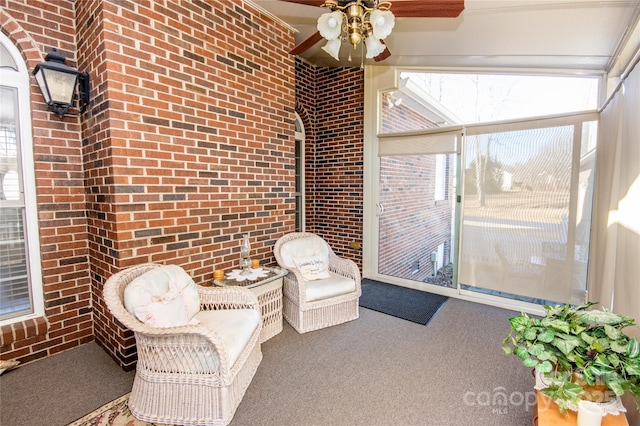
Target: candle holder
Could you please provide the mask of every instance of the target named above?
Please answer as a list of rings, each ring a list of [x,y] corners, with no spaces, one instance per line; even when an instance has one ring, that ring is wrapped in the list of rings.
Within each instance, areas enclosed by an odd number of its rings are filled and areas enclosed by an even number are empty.
[[[244,234],[243,237],[240,250],[240,261],[239,265],[241,270],[241,275],[247,275],[251,274],[251,267],[250,250],[251,250],[249,238],[248,234]]]

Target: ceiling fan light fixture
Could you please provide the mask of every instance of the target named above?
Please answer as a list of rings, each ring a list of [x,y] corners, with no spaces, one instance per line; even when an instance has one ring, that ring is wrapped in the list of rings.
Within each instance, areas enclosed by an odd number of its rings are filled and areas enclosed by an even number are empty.
[[[336,39],[341,35],[342,31],[343,14],[339,11],[333,11],[321,15],[318,19],[317,28],[320,33],[322,37],[328,40],[332,40]]]
[[[370,23],[373,29],[373,34],[377,39],[382,40],[386,38],[392,31],[395,24],[395,16],[388,10],[382,10],[376,9],[371,12],[370,17]]]
[[[341,42],[340,38],[335,38],[337,39],[329,40],[326,44],[326,45],[322,47],[322,49],[336,60],[339,61],[339,51],[341,46]]]
[[[340,40],[346,40],[355,47],[364,41],[366,48],[365,58],[375,58],[386,51],[386,47],[381,41],[391,33],[395,23],[395,16],[390,12],[391,2],[372,0],[346,0],[342,1],[332,0],[327,0],[321,5],[332,10],[330,12],[323,14],[318,18],[317,25],[318,33],[328,41],[322,49],[337,60],[339,59]]]
[[[386,50],[386,46],[379,41],[374,35],[370,35],[365,39],[366,51],[366,58],[370,59],[374,58]]]

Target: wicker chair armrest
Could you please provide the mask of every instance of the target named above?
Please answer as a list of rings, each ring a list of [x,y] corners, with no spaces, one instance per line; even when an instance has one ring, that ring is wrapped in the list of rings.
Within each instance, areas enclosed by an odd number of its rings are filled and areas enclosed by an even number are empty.
[[[330,253],[329,262],[329,270],[339,275],[347,277],[353,279],[356,284],[356,290],[360,292],[361,284],[361,276],[360,271],[357,265],[353,260],[345,258],[338,257],[335,253]]]
[[[250,290],[246,288],[230,286],[231,287],[206,287],[198,286],[198,290],[200,298],[201,310],[208,310],[231,309],[254,309],[260,312],[259,302],[257,296]]]
[[[297,302],[304,301],[306,300],[306,286],[304,285],[305,281],[301,273],[298,269],[293,268],[289,269],[285,268],[290,272],[284,277],[283,284],[283,292],[289,296],[293,300]]]
[[[186,371],[193,370],[201,374],[207,374],[219,377],[223,380],[232,380],[228,351],[216,331],[201,325],[188,325],[162,328],[152,327],[140,324],[135,331],[138,349],[139,362],[142,362],[147,370],[160,371]],[[211,363],[206,363],[204,354],[216,352],[219,360],[214,369]]]

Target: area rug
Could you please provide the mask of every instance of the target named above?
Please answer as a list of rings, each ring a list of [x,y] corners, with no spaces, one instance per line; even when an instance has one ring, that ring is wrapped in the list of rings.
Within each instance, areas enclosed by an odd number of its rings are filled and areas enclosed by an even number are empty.
[[[127,407],[129,393],[106,404],[80,419],[79,419],[67,426],[169,426],[156,423],[149,423],[135,419]]]
[[[361,284],[362,288],[362,294],[358,303],[362,307],[373,310],[416,323],[426,325],[437,312],[448,298],[448,297],[385,283],[379,281],[368,279],[363,279]]]

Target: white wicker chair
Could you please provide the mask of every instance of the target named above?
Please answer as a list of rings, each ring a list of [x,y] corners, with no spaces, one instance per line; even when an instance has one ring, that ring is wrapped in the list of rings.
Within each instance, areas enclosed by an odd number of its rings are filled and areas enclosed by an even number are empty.
[[[135,333],[138,358],[135,377],[128,404],[133,416],[142,421],[169,424],[192,425],[227,425],[231,420],[262,359],[262,354],[259,341],[261,328],[260,321],[248,342],[233,365],[229,365],[229,354],[219,334],[215,331],[200,324],[162,328],[150,327],[141,322],[124,307],[124,291],[127,285],[137,277],[150,270],[162,266],[155,264],[143,264],[120,271],[106,281],[103,292],[107,306],[116,319]],[[231,309],[256,309],[259,315],[260,310],[256,296],[249,290],[237,287],[218,288],[197,286],[200,300],[200,311]]]
[[[315,234],[303,232],[286,234],[278,240],[274,246],[274,254],[277,261],[280,266],[290,271],[284,278],[283,288],[284,304],[283,317],[300,333],[308,332],[354,320],[359,317],[358,301],[361,294],[361,279],[360,272],[356,264],[352,260],[338,257],[324,240]],[[304,238],[312,238],[324,245],[328,258],[328,270],[333,277],[343,277],[353,282],[351,290],[347,292],[318,300],[309,301],[307,288],[312,284],[316,290],[318,285],[322,285],[324,280],[306,281],[300,271],[292,261],[287,253],[283,254],[283,250],[288,244],[300,241]],[[293,250],[299,250],[299,246]]]

